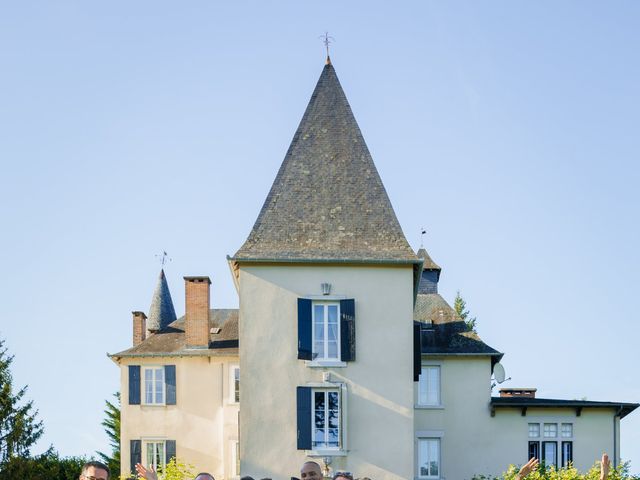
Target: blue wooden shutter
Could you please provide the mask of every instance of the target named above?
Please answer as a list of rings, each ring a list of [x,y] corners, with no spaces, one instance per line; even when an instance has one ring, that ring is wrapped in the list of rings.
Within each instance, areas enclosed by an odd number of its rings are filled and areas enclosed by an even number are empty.
[[[131,473],[135,475],[135,465],[142,462],[141,454],[141,440],[130,440],[130,469]]]
[[[298,298],[298,359],[308,360],[312,360],[312,303],[310,299]]]
[[[354,299],[346,299],[340,301],[340,319],[341,351],[341,361],[355,361],[356,357],[356,345],[355,322],[355,303]]]
[[[128,403],[131,405],[138,405],[141,403],[140,394],[141,390],[140,371],[140,365],[129,365],[128,369],[129,375],[129,386]]]
[[[311,430],[312,422],[312,389],[309,387],[297,387],[297,450],[311,450],[312,446],[312,434]]]
[[[166,462],[169,463],[171,459],[176,457],[176,441],[174,440],[166,440],[165,443],[165,454]]]
[[[413,378],[414,382],[419,381],[419,377],[421,373],[421,327],[419,322],[414,322],[413,329]]]
[[[166,405],[176,405],[176,365],[165,365],[164,369],[165,371],[165,401]]]

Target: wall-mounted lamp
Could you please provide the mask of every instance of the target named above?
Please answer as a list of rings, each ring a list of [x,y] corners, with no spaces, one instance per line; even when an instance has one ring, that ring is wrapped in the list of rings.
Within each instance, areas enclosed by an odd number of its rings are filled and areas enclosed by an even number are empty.
[[[331,284],[329,283],[322,283],[321,286],[322,294],[325,295],[330,295],[331,291]]]

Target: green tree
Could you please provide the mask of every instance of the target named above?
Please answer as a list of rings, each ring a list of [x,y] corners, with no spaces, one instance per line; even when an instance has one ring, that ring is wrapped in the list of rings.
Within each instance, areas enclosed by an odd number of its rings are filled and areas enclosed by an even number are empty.
[[[465,323],[468,331],[476,333],[476,325],[477,317],[470,317],[470,313],[466,306],[466,302],[460,294],[460,291],[457,291],[456,296],[454,302],[454,309],[457,314]]]
[[[32,457],[28,456],[14,456],[9,459],[0,466],[0,480],[14,480],[18,479],[39,480],[77,480],[83,465],[87,460],[85,457],[61,457],[52,447],[44,453],[40,455]]]
[[[4,345],[5,341],[0,338],[0,463],[4,463],[15,456],[28,456],[33,445],[43,434],[43,423],[37,419],[38,410],[34,410],[32,401],[24,401],[24,397],[27,390],[27,385],[15,392],[13,388],[13,381],[10,369],[14,357],[8,354]]]
[[[113,403],[107,400],[105,401],[106,405],[104,412],[105,418],[101,424],[104,428],[109,439],[112,450],[110,455],[101,452],[97,452],[102,462],[106,464],[114,475],[118,475],[120,471],[120,435],[121,413],[120,392],[117,392],[113,395],[117,400]]]

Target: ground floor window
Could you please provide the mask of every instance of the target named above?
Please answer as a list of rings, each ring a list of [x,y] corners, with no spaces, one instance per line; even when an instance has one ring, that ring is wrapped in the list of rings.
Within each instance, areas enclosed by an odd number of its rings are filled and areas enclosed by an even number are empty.
[[[422,479],[436,479],[440,478],[440,438],[418,438],[418,477]]]
[[[538,441],[529,441],[528,450],[528,459],[530,459],[535,458],[540,459],[540,442]]]
[[[562,467],[567,466],[568,464],[573,462],[573,441],[562,441]]]
[[[542,462],[547,466],[556,466],[556,468],[558,464],[557,459],[557,441],[543,441],[542,444]]]
[[[145,446],[146,450],[146,465],[151,466],[157,471],[159,470],[163,470],[166,463],[166,456],[165,441],[148,441]]]
[[[313,390],[312,417],[313,420],[312,429],[313,448],[340,448],[340,396],[338,390]]]

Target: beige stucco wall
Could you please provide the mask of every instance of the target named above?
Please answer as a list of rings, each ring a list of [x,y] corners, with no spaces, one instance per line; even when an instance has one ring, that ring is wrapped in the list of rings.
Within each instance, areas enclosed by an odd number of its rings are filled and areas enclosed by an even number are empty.
[[[296,450],[296,387],[322,381],[322,371],[332,372],[332,379],[346,383],[347,402],[343,417],[347,430],[347,457],[334,457],[332,468],[349,470],[378,480],[413,478],[413,417],[412,344],[413,278],[411,266],[397,267],[330,266],[286,266],[241,266],[239,281],[240,311],[240,357],[242,377],[242,407],[240,413],[241,474],[259,477],[286,478],[298,474],[300,466],[308,458],[304,451]],[[354,298],[356,307],[356,361],[343,368],[311,368],[297,358],[297,298],[312,295],[320,295],[321,282],[332,283],[332,294]]]
[[[528,408],[526,416],[522,416],[520,408],[498,408],[493,418],[490,414],[490,360],[486,357],[442,357],[438,358],[424,358],[423,363],[441,364],[442,409],[416,409],[415,422],[416,438],[420,432],[442,433],[441,446],[441,474],[444,479],[468,479],[475,474],[496,475],[505,470],[510,463],[521,464],[527,462],[528,440],[528,423],[533,422],[573,423],[574,433],[573,444],[574,464],[580,470],[587,470],[604,451],[613,456],[613,409],[602,409],[584,408],[580,417],[576,416],[575,408],[548,409]],[[540,440],[558,440],[558,458],[561,459],[560,446],[561,438]]]
[[[121,359],[121,382],[122,402],[121,417],[122,459],[121,474],[128,474],[130,462],[130,439],[145,439],[176,440],[176,457],[193,466],[195,470],[211,472],[217,479],[233,478],[227,472],[231,471],[231,442],[237,439],[237,419],[238,405],[230,402],[229,364],[238,364],[237,357],[165,357]],[[176,405],[156,406],[128,405],[128,365],[176,365]],[[144,444],[141,458],[145,461]]]

